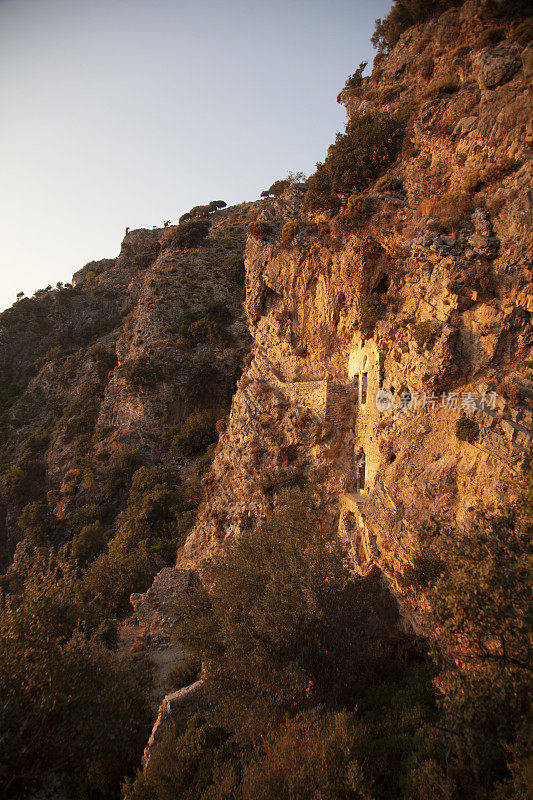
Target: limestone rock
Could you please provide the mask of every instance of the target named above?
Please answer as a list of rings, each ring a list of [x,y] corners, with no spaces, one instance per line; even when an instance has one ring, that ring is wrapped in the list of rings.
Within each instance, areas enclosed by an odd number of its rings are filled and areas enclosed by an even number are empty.
[[[483,50],[474,56],[473,61],[473,66],[474,74],[480,86],[484,89],[492,89],[501,84],[511,79],[514,74],[521,68],[522,63],[515,49],[504,43],[498,45],[490,50]]]

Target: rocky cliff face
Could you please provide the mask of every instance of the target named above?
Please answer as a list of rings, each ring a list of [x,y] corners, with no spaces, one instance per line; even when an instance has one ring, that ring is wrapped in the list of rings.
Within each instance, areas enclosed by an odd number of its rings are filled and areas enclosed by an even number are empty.
[[[126,233],[119,257],[90,263],[74,275],[72,285],[39,291],[33,298],[23,298],[0,316],[0,560],[7,567],[23,534],[19,524],[21,510],[31,502],[45,502],[64,525],[63,538],[68,541],[71,515],[88,503],[98,502],[107,480],[105,470],[120,454],[135,452],[140,463],[151,465],[169,461],[185,474],[197,458],[169,449],[172,435],[191,411],[227,409],[241,371],[241,360],[251,345],[243,311],[244,275],[242,264],[246,226],[255,204],[244,204],[210,214],[210,233],[202,244],[192,247],[174,247],[161,239],[174,229],[137,230]]]
[[[389,55],[377,58],[371,77],[341,93],[349,118],[373,111],[410,110],[402,153],[387,175],[356,200],[364,210],[355,221],[344,214],[310,214],[303,209],[304,187],[292,186],[261,211],[259,218],[271,227],[265,238],[249,236],[246,247],[246,312],[253,343],[253,357],[237,388],[227,428],[220,438],[199,517],[178,558],[178,566],[196,566],[246,531],[251,519],[260,520],[283,484],[315,478],[343,537],[349,541],[355,566],[361,573],[376,564],[400,595],[402,571],[411,558],[416,531],[432,513],[463,526],[476,506],[495,507],[508,498],[512,478],[521,471],[531,446],[533,391],[531,315],[533,311],[531,157],[533,131],[531,112],[532,51],[515,40],[512,27],[503,27],[494,43],[479,38],[488,27],[475,0],[462,6],[405,33]],[[456,422],[464,416],[480,427],[472,443],[456,437]],[[286,222],[296,221],[294,238],[280,235]]]

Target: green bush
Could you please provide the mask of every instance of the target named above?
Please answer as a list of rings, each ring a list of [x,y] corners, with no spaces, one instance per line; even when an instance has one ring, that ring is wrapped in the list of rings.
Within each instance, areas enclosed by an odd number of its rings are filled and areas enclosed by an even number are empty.
[[[400,150],[405,130],[406,117],[404,113],[393,116],[386,113],[375,112],[354,117],[348,125],[344,135],[338,133],[336,141],[329,149],[326,161],[319,165],[314,175],[310,177],[304,205],[310,210],[333,209],[340,207],[339,197],[347,198],[357,189],[363,189],[379,176],[396,158]]]
[[[334,533],[321,524],[320,515],[309,495],[294,489],[281,497],[281,510],[269,517],[267,524],[243,537],[227,554],[206,567],[205,582],[210,591],[200,586],[179,604],[176,639],[205,666],[207,691],[216,701],[216,719],[236,732],[241,741],[254,740],[283,720],[285,714],[325,702],[339,702],[354,678],[353,659],[366,640],[362,624],[373,601],[368,585],[354,578],[346,568],[344,548]]]
[[[533,41],[533,17],[530,16],[517,25],[513,32],[513,36],[523,48],[525,47]]]
[[[152,358],[147,354],[143,354],[125,361],[119,368],[121,374],[124,378],[130,390],[134,392],[138,392],[144,389],[152,388],[162,380],[162,371],[160,365]]]
[[[492,27],[483,31],[477,39],[474,46],[477,51],[494,45],[501,41],[505,38],[505,29],[500,27]]]
[[[207,340],[215,342],[224,341],[227,336],[227,327],[232,320],[232,311],[227,305],[220,303],[212,303],[202,310],[183,312],[178,325],[179,338],[190,346],[194,346]]]
[[[99,621],[92,608],[83,603],[76,570],[68,561],[45,561],[33,564],[25,574],[23,585],[17,594],[0,600],[0,724],[2,731],[0,746],[0,788],[5,798],[28,797],[48,780],[59,781],[61,794],[73,800],[112,796],[132,759],[139,757],[149,729],[150,717],[145,701],[148,686],[146,674],[134,673],[128,661],[109,650],[98,630]]]
[[[226,257],[223,263],[224,268],[228,274],[236,283],[240,283],[244,282],[245,276],[245,268],[244,259],[241,254],[236,253]]]
[[[271,186],[268,191],[269,193],[277,198],[281,196],[291,183],[287,178],[283,180],[279,180],[274,182]]]
[[[380,296],[376,294],[371,294],[362,298],[361,307],[361,331],[366,338],[371,335],[377,322],[382,318],[385,312],[386,308]]]
[[[442,690],[442,717],[426,760],[419,766],[420,782],[446,783],[449,797],[493,798],[497,800],[525,800],[531,793],[531,698],[533,690],[533,656],[531,644],[530,566],[533,553],[533,475],[531,471],[522,485],[518,501],[513,507],[503,506],[494,514],[479,513],[467,530],[457,530],[433,520],[419,533],[422,556],[440,562],[440,567],[429,581],[418,606],[428,608],[423,621],[436,644],[440,670],[438,680]]]
[[[460,441],[473,442],[477,439],[480,431],[479,425],[475,421],[470,419],[465,415],[462,415],[456,422],[456,436]]]
[[[432,81],[426,89],[426,96],[433,97],[454,93],[459,89],[459,84],[455,78],[450,75],[446,75]]]
[[[377,20],[375,31],[372,37],[372,44],[381,51],[388,52],[398,41],[400,37],[407,29],[432,17],[437,16],[448,9],[461,4],[462,0],[394,0],[393,6],[386,18]]]
[[[85,566],[105,549],[107,541],[106,531],[100,522],[94,522],[83,527],[73,538],[70,545],[70,551],[72,558],[76,560],[81,566]]]
[[[203,243],[207,236],[209,231],[209,223],[204,221],[194,220],[185,221],[178,226],[173,226],[165,229],[162,233],[160,238],[160,242],[162,249],[168,249],[193,248],[198,246]],[[193,215],[191,210],[191,217]]]
[[[398,83],[391,86],[386,87],[380,91],[376,98],[376,102],[380,105],[383,105],[390,102],[394,100],[408,87],[403,83]]]
[[[346,80],[344,89],[350,89],[352,90],[357,89],[362,86],[363,80],[363,73],[368,63],[369,62],[365,61],[360,63],[358,67],[353,74],[349,75]],[[338,102],[342,102],[341,97],[342,91],[337,98]]]
[[[274,472],[268,473],[258,480],[255,487],[260,490],[265,496],[272,497],[285,489],[292,487],[298,487],[302,490],[307,484],[307,479],[301,473],[285,470],[279,470]]]
[[[379,192],[396,191],[401,191],[403,187],[403,180],[394,176],[389,173],[386,173],[377,180],[375,184],[374,189]]]
[[[434,341],[437,334],[437,328],[434,322],[427,321],[416,323],[413,334],[418,347],[421,349],[431,345]]]
[[[248,235],[261,239],[266,239],[270,235],[272,230],[270,225],[265,222],[261,220],[252,220],[247,227],[247,231]]]
[[[216,365],[211,360],[203,359],[194,363],[190,369],[187,378],[185,389],[186,398],[190,404],[201,403],[219,403],[224,402],[226,398],[221,395],[220,387],[221,375]]]
[[[224,411],[215,412],[209,411],[197,411],[188,416],[181,425],[173,439],[171,448],[179,450],[186,455],[190,456],[205,450],[211,443],[218,441],[218,433],[216,429],[216,422],[224,415]]]
[[[142,459],[138,450],[134,449],[129,449],[114,455],[110,463],[103,471],[103,480],[109,491],[114,494],[124,489],[129,488],[132,477],[142,463]]]
[[[35,547],[45,547],[49,546],[51,538],[55,532],[59,527],[59,522],[47,503],[43,501],[36,501],[27,505],[23,508],[18,520],[18,524],[23,534],[30,542]]]
[[[127,781],[124,787],[124,800],[175,800],[179,798],[186,800],[198,800],[212,798],[216,800],[229,800],[233,795],[226,793],[232,788],[233,780],[224,771],[225,767],[238,766],[238,762],[235,756],[235,748],[228,735],[222,728],[209,724],[197,714],[188,722],[185,732],[178,736],[172,723],[165,725],[160,739],[151,752],[149,765],[144,773],[139,773],[134,781]]]
[[[28,454],[23,456],[17,462],[9,467],[5,474],[6,488],[8,494],[13,501],[20,508],[39,497],[43,491],[46,472],[43,462],[34,458]]]
[[[89,563],[83,575],[81,586],[84,599],[97,609],[102,618],[113,618],[123,616],[131,610],[130,595],[135,592],[143,592],[148,589],[158,571],[164,564],[154,558],[143,545],[124,553],[116,549],[105,551]]]
[[[297,220],[291,220],[286,222],[283,226],[282,231],[282,235],[281,239],[282,245],[288,246],[298,231],[299,226]]]
[[[468,194],[475,194],[483,185],[483,180],[479,171],[476,171],[466,176],[463,182],[462,187],[464,192]]]

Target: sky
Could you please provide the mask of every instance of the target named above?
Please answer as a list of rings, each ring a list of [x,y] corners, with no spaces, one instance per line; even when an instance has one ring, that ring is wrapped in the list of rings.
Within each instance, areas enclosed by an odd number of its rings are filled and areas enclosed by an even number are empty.
[[[345,128],[345,112],[335,99],[345,80],[363,60],[373,61],[370,39],[376,18],[387,14],[391,0],[142,0],[0,0],[0,311],[12,304],[19,290],[29,295],[47,285],[70,281],[73,273],[87,262],[118,255],[125,228],[160,226],[166,218],[174,222],[190,207],[220,198],[229,204],[258,199],[260,192],[290,172],[312,173],[338,131]]]

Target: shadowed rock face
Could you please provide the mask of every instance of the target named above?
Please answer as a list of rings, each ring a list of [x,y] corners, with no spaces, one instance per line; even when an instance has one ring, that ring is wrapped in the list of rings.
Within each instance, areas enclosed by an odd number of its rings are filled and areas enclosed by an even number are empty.
[[[403,152],[391,171],[399,190],[368,189],[374,212],[347,230],[340,217],[306,213],[303,206],[304,187],[292,186],[259,214],[272,230],[266,240],[249,236],[246,248],[246,307],[254,354],[234,397],[228,425],[219,442],[204,503],[195,526],[178,558],[178,566],[196,566],[244,532],[251,516],[260,520],[274,500],[257,489],[261,476],[288,470],[312,477],[319,469],[319,484],[335,524],[350,543],[355,567],[363,573],[376,563],[399,595],[402,591],[398,579],[410,559],[416,531],[424,520],[436,513],[462,526],[477,505],[494,508],[510,497],[510,482],[522,469],[531,446],[533,385],[531,378],[533,292],[531,226],[533,219],[531,188],[531,87],[527,54],[512,37],[512,27],[500,43],[477,51],[475,44],[484,26],[477,3],[471,0],[461,7],[406,33],[361,87],[340,93],[350,118],[375,110],[394,112],[411,106]],[[456,438],[456,422],[463,413],[479,425],[479,435],[473,444]],[[298,232],[289,244],[280,242],[282,226],[289,220],[298,221]],[[368,331],[368,297],[375,299],[379,310]],[[449,75],[458,83],[452,91],[434,88]],[[378,409],[375,400],[380,389],[390,400]]]

